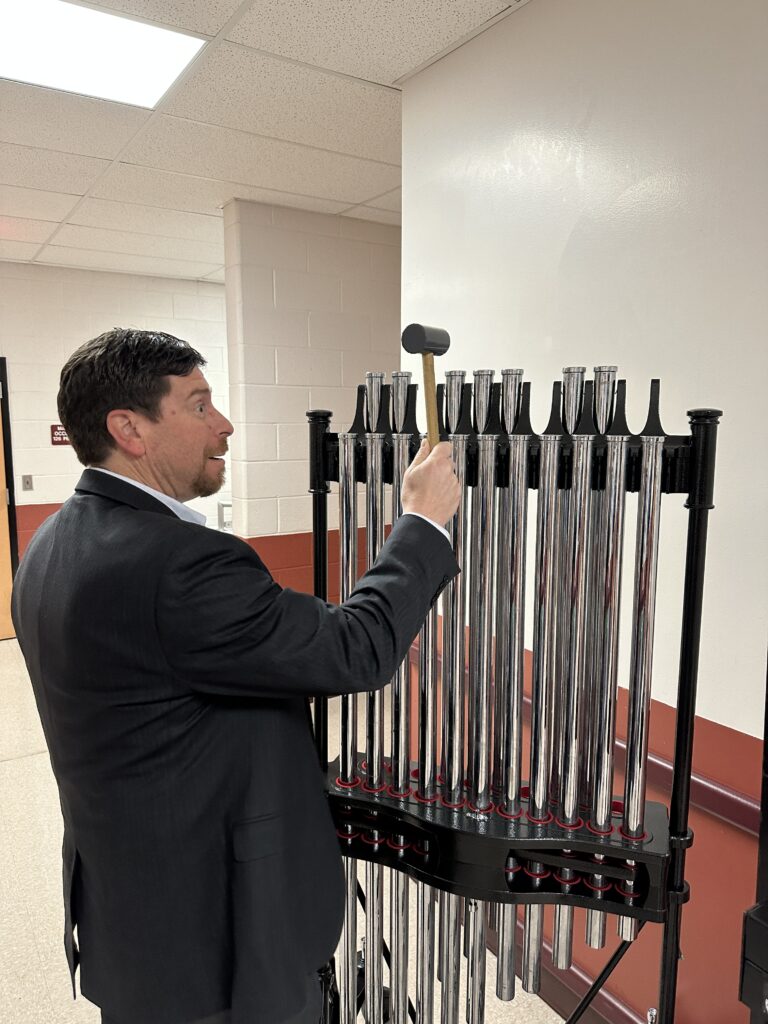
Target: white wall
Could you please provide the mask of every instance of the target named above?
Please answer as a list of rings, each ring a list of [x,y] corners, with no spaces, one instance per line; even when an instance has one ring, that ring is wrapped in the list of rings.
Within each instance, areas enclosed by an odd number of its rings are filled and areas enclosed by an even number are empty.
[[[312,525],[309,487],[307,410],[314,407],[333,411],[332,431],[348,429],[353,417],[357,387],[368,370],[389,372],[400,367],[400,228],[377,223],[235,200],[224,208],[227,312],[232,420],[236,427],[232,443],[233,528],[237,534],[249,537],[310,531]],[[331,529],[337,524],[337,503],[332,493],[328,513]]]
[[[49,426],[58,422],[56,399],[60,370],[69,355],[82,343],[116,326],[165,331],[187,340],[209,361],[204,371],[214,391],[214,399],[225,414],[228,409],[228,383],[224,295],[224,286],[220,284],[0,262],[0,352],[8,361],[12,440],[16,501],[18,505],[57,503],[68,499],[82,471],[71,447],[52,447]],[[218,500],[229,500],[229,485],[219,495],[189,503],[207,514],[210,525],[216,525]],[[21,475],[33,474],[34,490],[22,491]]]
[[[716,508],[711,517],[698,709],[702,715],[756,736],[762,732],[766,660],[766,513],[764,400],[768,301],[768,234],[766,102],[768,91],[768,8],[762,0],[723,5],[715,0],[623,0],[536,0],[404,84],[403,322],[420,321],[448,328],[453,342],[441,368],[523,366],[534,387],[534,427],[543,428],[551,383],[564,365],[617,363],[628,380],[630,427],[641,429],[649,378],[662,377],[662,418],[668,433],[686,432],[688,408],[709,405],[724,409],[717,469]],[[664,499],[654,696],[675,703],[685,526],[681,496]],[[419,371],[414,359],[405,356],[404,367]],[[624,676],[629,648],[624,634]]]

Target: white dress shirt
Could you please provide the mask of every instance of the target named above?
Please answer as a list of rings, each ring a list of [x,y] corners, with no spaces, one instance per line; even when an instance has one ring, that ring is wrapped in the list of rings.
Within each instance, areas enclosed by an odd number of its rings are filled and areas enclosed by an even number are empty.
[[[199,525],[205,525],[207,520],[205,515],[188,507],[183,503],[172,497],[136,480],[100,467],[90,466],[89,468],[109,475],[128,483],[144,491],[163,503],[175,513],[180,519]]]

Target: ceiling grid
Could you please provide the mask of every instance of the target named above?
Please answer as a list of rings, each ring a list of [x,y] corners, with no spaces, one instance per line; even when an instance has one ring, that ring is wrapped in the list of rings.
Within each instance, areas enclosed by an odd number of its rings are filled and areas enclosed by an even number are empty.
[[[90,0],[82,5],[205,37],[206,44],[153,110],[0,79],[0,259],[220,281],[224,259],[221,208],[231,197],[399,225],[400,221],[400,92],[398,82],[527,1],[482,0],[284,0]]]

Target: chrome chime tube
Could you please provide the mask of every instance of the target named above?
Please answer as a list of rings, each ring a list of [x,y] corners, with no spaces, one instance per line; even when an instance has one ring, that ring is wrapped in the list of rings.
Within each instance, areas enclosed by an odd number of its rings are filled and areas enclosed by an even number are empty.
[[[471,813],[484,814],[493,809],[491,789],[491,677],[492,669],[494,537],[496,435],[483,433],[489,421],[493,379],[493,370],[474,372],[474,406],[477,435],[477,482],[472,501],[469,631],[469,698],[471,733],[468,805]],[[467,992],[467,1019],[470,1024],[482,1024],[484,1017],[484,999],[486,944],[486,909],[482,902],[471,900],[470,908],[469,970]]]
[[[624,837],[635,839],[643,838],[652,669],[659,530],[661,502],[661,477],[664,437],[645,435],[641,436],[642,454],[641,480],[638,501],[631,653],[625,785],[622,830]],[[624,941],[631,941],[637,936],[638,924],[635,918],[619,917],[618,934]],[[633,882],[625,882],[625,892],[631,897]]]
[[[408,1024],[408,984],[409,896],[409,876],[404,872],[395,870],[391,872],[390,907],[391,966],[390,971],[390,1017],[393,1024]],[[388,792],[395,797],[406,797],[410,792],[410,720],[410,703],[409,698],[410,668],[407,656],[396,671],[392,686],[391,782]],[[403,432],[411,373],[397,371],[392,373],[393,453],[392,511],[393,525],[402,514],[402,481],[409,462],[411,435]],[[395,837],[395,844],[405,845],[404,837]]]
[[[495,755],[494,781],[497,794],[497,811],[506,819],[517,819],[520,815],[524,646],[525,562],[527,521],[527,464],[530,435],[526,427],[513,434],[518,420],[522,387],[522,370],[504,370],[503,374],[502,397],[504,423],[509,449],[509,475],[506,488],[501,489],[498,527],[496,704]],[[517,904],[509,903],[500,905],[498,913],[498,943],[496,993],[499,999],[507,1001],[515,996],[515,945],[517,921]],[[510,879],[520,868],[514,858],[509,857],[506,868]]]
[[[579,814],[579,780],[583,694],[587,647],[589,643],[587,609],[590,556],[589,551],[593,430],[590,381],[585,388],[582,420],[572,438],[572,473],[565,545],[561,560],[568,585],[568,601],[563,613],[568,616],[566,674],[561,694],[563,702],[561,743],[560,790],[557,823],[570,830],[581,826]],[[570,969],[572,957],[573,907],[560,903],[555,906],[553,940],[553,962],[556,969],[565,970]],[[557,876],[566,894],[578,877],[571,869],[563,868]]]
[[[357,558],[357,495],[355,475],[355,454],[357,435],[352,432],[339,435],[339,492],[341,560],[340,597],[342,602],[349,597],[356,582]],[[350,857],[344,857],[345,889],[345,909],[338,963],[339,1011],[339,1024],[354,1024],[357,1014],[357,861]],[[356,774],[357,746],[357,694],[341,696],[341,717],[340,782],[352,788],[360,782]]]
[[[579,794],[581,807],[585,814],[591,811],[593,795],[595,730],[597,726],[596,697],[603,658],[603,621],[599,610],[606,572],[605,551],[601,540],[605,530],[605,488],[593,489],[590,528],[590,577],[588,599],[589,628],[591,640],[586,669],[582,707],[582,737]],[[612,419],[617,370],[617,366],[596,366],[594,370],[594,419],[597,435],[606,435]]]
[[[443,592],[443,631],[442,674],[443,730],[441,767],[442,804],[458,811],[464,804],[464,787],[465,639],[465,610],[466,576],[463,570]],[[458,434],[465,377],[464,371],[446,371],[445,397],[446,423],[452,446],[453,463],[461,488],[460,504],[448,528],[455,556],[462,570],[468,563],[466,464],[467,434]],[[461,928],[460,913],[460,896],[441,892],[440,905],[440,977],[442,981],[441,1024],[458,1024],[459,1005]]]
[[[376,431],[378,423],[384,373],[366,373],[367,423],[369,432],[366,436],[366,563],[368,570],[372,567],[384,540],[384,515],[383,454],[385,435]],[[368,862],[366,866],[365,963],[365,1013],[368,1024],[383,1024],[383,870],[380,865]],[[366,758],[363,787],[369,791],[377,792],[384,788],[383,744],[384,739],[383,694],[380,689],[367,694],[366,713]],[[376,840],[378,833],[374,832],[371,839]]]
[[[534,632],[529,799],[529,818],[533,824],[542,824],[551,820],[549,805],[553,684],[556,659],[556,632],[558,617],[558,596],[557,555],[559,535],[557,514],[558,500],[557,478],[561,436],[559,430],[560,382],[555,382],[553,413],[545,433],[540,436],[540,454],[534,596]],[[537,993],[540,986],[541,957],[543,930],[543,909],[541,905],[528,904],[525,908],[523,945],[522,984],[525,991]],[[537,874],[542,871],[542,865],[534,861],[528,870],[535,887]]]
[[[570,598],[569,561],[567,555],[567,536],[570,508],[571,488],[558,489],[557,503],[558,533],[558,564],[557,568],[559,589],[556,666],[554,681],[553,709],[552,756],[550,787],[550,799],[553,806],[558,808],[561,798],[561,785],[560,778],[564,754],[565,706],[565,690],[569,673],[568,663],[570,618],[569,603]],[[563,397],[562,415],[565,432],[570,435],[574,434],[581,417],[583,401],[585,366],[563,367],[562,393]]]
[[[605,437],[606,450],[605,489],[599,493],[601,504],[597,545],[598,553],[594,561],[597,584],[594,591],[594,619],[601,640],[595,660],[594,687],[594,727],[592,731],[592,791],[590,829],[599,834],[610,835],[613,797],[616,696],[618,672],[620,601],[624,538],[626,455],[629,433],[624,416],[625,382],[619,381],[616,398],[617,414],[608,433],[598,425]],[[586,943],[597,950],[605,945],[606,915],[590,908],[586,914]],[[605,876],[596,873],[589,880],[594,896],[598,897],[609,887]],[[602,856],[595,856],[596,864],[602,863]]]
[[[438,799],[437,784],[438,727],[436,712],[437,698],[437,654],[438,608],[436,603],[430,610],[419,635],[419,665],[418,676],[419,698],[418,733],[418,772],[416,792],[417,800],[429,804]],[[435,896],[431,886],[423,882],[417,882],[417,1019],[424,1024],[431,1024],[434,1014],[435,940]]]
[[[430,610],[420,633],[419,660],[419,733],[417,799],[425,803],[432,803],[437,799],[436,782],[437,738],[436,707],[437,683],[437,605]],[[424,1024],[431,1024],[434,1012],[435,933],[434,893],[431,886],[423,882],[417,882],[417,1019]]]

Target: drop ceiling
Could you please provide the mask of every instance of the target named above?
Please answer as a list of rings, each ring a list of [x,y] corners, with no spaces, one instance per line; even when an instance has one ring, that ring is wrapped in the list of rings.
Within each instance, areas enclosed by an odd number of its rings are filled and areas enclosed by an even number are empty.
[[[205,36],[206,46],[153,111],[0,79],[0,259],[193,279],[223,280],[222,206],[233,197],[394,224],[400,224],[400,82],[525,3],[478,0],[103,0],[86,5]]]

